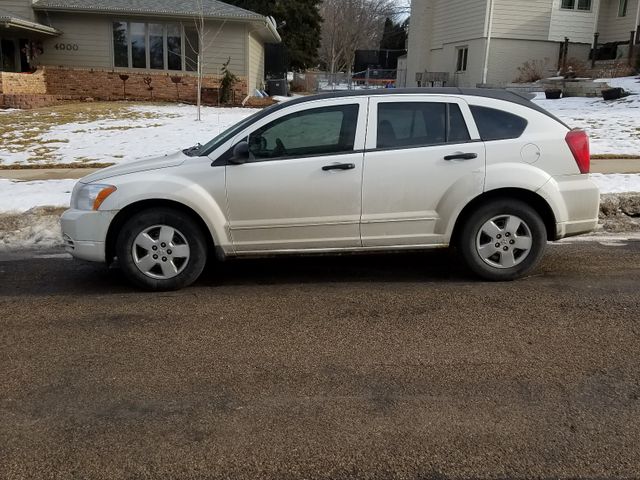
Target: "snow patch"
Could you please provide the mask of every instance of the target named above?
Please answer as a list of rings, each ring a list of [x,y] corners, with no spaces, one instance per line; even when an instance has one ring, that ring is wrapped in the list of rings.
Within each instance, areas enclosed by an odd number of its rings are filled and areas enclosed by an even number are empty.
[[[72,179],[35,181],[22,182],[4,179],[0,179],[0,212],[24,212],[39,206],[44,206],[69,207],[71,194],[74,186],[77,181]]]
[[[60,216],[64,209],[48,207],[39,207],[20,214],[10,213],[0,213],[0,251],[28,248],[50,248],[62,245],[62,236],[60,224]]]

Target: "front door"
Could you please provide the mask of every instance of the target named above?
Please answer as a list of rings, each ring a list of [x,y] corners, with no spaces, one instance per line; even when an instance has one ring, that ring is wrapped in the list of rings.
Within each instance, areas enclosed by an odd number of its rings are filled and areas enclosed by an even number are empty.
[[[361,212],[361,189],[367,100],[355,98],[327,102],[296,105],[270,116],[256,124],[246,137],[250,146],[250,159],[246,164],[225,166],[228,203],[229,226],[234,246],[237,252],[350,248],[361,246],[359,223]]]
[[[2,64],[1,70],[7,72],[15,72],[19,71],[17,62],[19,58],[17,54],[18,49],[15,40],[11,39],[0,39],[0,50],[1,54],[0,57]]]
[[[419,95],[400,98],[392,96],[372,97],[370,105],[369,128],[364,165],[363,184],[362,242],[364,247],[426,245],[442,244],[445,240],[444,232],[450,218],[459,206],[483,191],[485,172],[485,146],[480,140],[468,105],[461,99],[428,95]]]

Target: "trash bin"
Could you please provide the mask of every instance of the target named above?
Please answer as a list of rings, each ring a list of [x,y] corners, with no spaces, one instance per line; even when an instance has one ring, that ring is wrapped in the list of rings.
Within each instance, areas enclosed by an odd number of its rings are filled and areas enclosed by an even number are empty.
[[[270,96],[288,96],[288,83],[286,79],[272,79],[267,81],[267,91]]]

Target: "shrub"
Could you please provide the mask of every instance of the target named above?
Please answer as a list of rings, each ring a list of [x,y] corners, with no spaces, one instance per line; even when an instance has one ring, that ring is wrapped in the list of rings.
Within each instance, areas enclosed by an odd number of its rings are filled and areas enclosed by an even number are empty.
[[[544,60],[533,60],[524,62],[518,69],[519,75],[514,81],[517,83],[532,83],[544,78],[544,74],[546,67],[548,63],[548,59],[545,58]]]

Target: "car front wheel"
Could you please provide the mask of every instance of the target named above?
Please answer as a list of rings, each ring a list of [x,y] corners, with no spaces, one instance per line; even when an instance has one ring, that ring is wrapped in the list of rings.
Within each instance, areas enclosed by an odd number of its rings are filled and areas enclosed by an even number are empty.
[[[469,268],[482,278],[494,281],[507,281],[519,278],[527,274],[538,264],[544,253],[547,240],[546,227],[539,214],[532,208],[522,201],[504,198],[490,201],[473,212],[467,219],[462,229],[458,244],[462,257]]]
[[[205,267],[207,255],[207,248],[204,234],[193,220],[180,212],[170,209],[155,209],[141,212],[135,215],[124,224],[117,239],[116,250],[120,266],[130,282],[144,289],[157,291],[181,289],[196,281]]]

